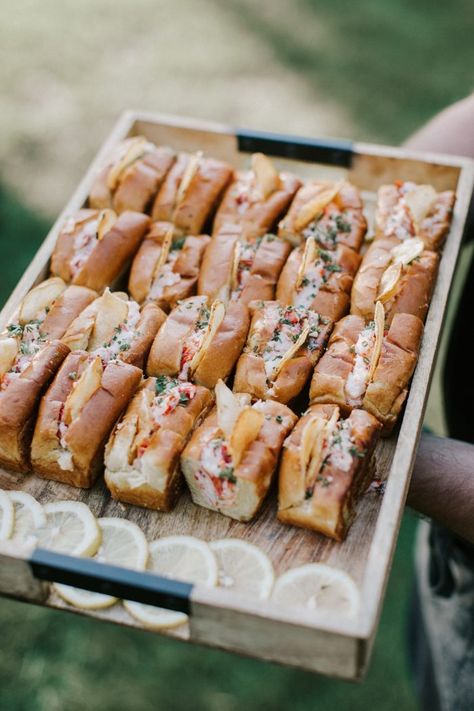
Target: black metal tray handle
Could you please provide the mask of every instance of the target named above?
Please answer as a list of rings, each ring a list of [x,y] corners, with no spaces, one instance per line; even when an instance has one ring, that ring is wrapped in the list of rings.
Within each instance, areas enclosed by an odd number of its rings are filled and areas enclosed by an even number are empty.
[[[236,129],[236,135],[239,151],[246,152],[262,152],[277,157],[314,162],[318,163],[343,167],[351,167],[354,152],[351,140],[339,139],[318,139],[290,136],[283,134],[253,131],[242,129]]]
[[[190,614],[190,598],[193,588],[192,584],[165,578],[148,572],[141,572],[101,563],[91,559],[68,556],[37,548],[33,553],[29,560],[33,575],[40,580],[60,583],[116,597]]]

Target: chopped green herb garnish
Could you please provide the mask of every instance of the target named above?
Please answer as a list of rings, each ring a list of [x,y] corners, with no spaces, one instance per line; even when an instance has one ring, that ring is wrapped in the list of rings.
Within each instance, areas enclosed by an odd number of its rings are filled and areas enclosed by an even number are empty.
[[[72,371],[68,374],[68,378],[73,381],[75,381],[77,377],[77,371]]]
[[[281,415],[277,415],[275,419],[278,424],[282,424],[283,422],[283,417]]]
[[[11,324],[7,326],[7,331],[13,336],[21,336],[23,333],[23,327],[19,324]]]
[[[171,382],[171,380],[168,376],[164,375],[160,375],[156,377],[155,388],[156,395],[157,394],[161,394],[166,391],[166,390],[168,386]]]
[[[335,219],[336,225],[338,230],[344,233],[348,233],[351,232],[351,225],[346,221],[342,215],[336,215]]]
[[[353,446],[350,447],[349,452],[351,455],[359,458],[363,458],[365,456],[365,452],[361,450],[357,449],[357,447],[353,445]]]
[[[170,251],[177,251],[182,249],[186,240],[186,237],[183,237],[171,242]]]
[[[186,406],[190,400],[189,396],[184,392],[181,392],[179,395],[179,405],[182,406]]]
[[[236,483],[237,481],[236,476],[235,478],[233,467],[228,467],[223,470],[219,472],[219,478],[228,480],[231,483]]]

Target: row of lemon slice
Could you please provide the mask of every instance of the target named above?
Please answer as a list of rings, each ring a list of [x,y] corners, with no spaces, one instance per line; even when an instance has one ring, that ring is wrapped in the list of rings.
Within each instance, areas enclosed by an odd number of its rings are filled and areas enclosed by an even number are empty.
[[[75,501],[58,501],[41,505],[25,491],[0,491],[0,541],[9,539],[13,542],[31,544],[70,555],[90,557],[98,561],[139,571],[146,570],[168,578],[214,587],[218,586],[262,600],[270,598],[276,603],[287,606],[296,606],[347,617],[354,616],[358,610],[359,594],[354,581],[343,571],[320,563],[313,563],[289,570],[276,579],[272,564],[266,554],[256,546],[240,539],[228,538],[207,543],[193,536],[179,535],[160,538],[149,543],[139,526],[123,518],[96,518],[86,504]],[[129,614],[144,626],[153,629],[165,629],[177,627],[187,623],[186,614],[130,601],[122,601]],[[74,607],[90,610],[109,608],[119,602],[115,597],[55,583],[54,588],[61,598]]]

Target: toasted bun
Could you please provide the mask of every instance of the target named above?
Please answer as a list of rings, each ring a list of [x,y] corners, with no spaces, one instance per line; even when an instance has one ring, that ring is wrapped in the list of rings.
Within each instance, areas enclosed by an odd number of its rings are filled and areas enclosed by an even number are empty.
[[[63,229],[59,236],[51,261],[51,272],[56,275],[61,276],[65,281],[84,286],[99,292],[116,280],[125,269],[138,248],[141,241],[149,226],[150,219],[145,215],[134,212],[124,212],[101,240],[97,241],[91,253],[73,277],[71,270],[70,261],[74,255],[74,240],[76,230],[70,232]],[[89,210],[81,210],[74,216],[79,219],[88,219],[98,212]]]
[[[228,304],[224,318],[207,348],[191,378],[193,382],[212,389],[219,379],[227,379],[235,364],[245,341],[249,325],[248,307],[238,302]],[[176,376],[180,373],[183,347],[193,333],[203,303],[208,303],[206,296],[197,296],[187,300],[173,310],[159,331],[152,346],[147,364],[147,374],[152,375],[163,375]]]
[[[115,187],[111,189],[108,184],[110,171],[117,166],[127,146],[140,139],[132,138],[126,140],[119,144],[105,166],[98,173],[92,186],[88,200],[89,207],[97,209],[112,208],[118,213],[128,210],[145,212],[150,202],[158,190],[175,159],[175,153],[168,147],[156,147],[149,143],[144,148],[144,153],[136,158],[118,174]]]
[[[149,218],[145,215],[135,212],[124,212],[113,226],[98,243],[90,256],[73,279],[73,283],[86,286],[100,292],[108,285],[113,283],[125,269],[138,248],[143,237],[149,226]]]
[[[305,473],[301,468],[300,455],[302,433],[309,419],[315,414],[329,421],[336,406],[332,405],[317,405],[310,408],[300,420],[286,442],[279,473],[279,503],[278,518],[282,522],[315,530],[339,541],[344,540],[354,515],[354,506],[358,497],[366,488],[370,481],[372,470],[371,457],[376,444],[381,426],[377,419],[363,410],[354,409],[347,420],[351,426],[351,438],[356,449],[366,453],[363,459],[352,455],[352,463],[349,469],[339,469],[331,460],[324,468],[324,480],[316,482],[311,496],[306,495],[304,479]]]
[[[198,294],[208,295],[211,300],[218,298],[226,302],[229,298],[230,293],[233,262],[236,245],[239,241],[241,232],[240,228],[232,227],[214,235],[208,245],[204,254],[198,280]]]
[[[242,238],[252,237],[272,231],[279,219],[287,209],[297,190],[301,186],[301,182],[295,175],[280,173],[280,187],[263,200],[250,201],[243,212],[239,196],[242,188],[251,183],[252,173],[239,172],[226,191],[215,217],[213,225],[213,235],[219,234],[227,225],[237,225],[242,227]]]
[[[33,471],[49,479],[49,471],[64,471],[58,467],[57,457],[60,450],[58,435],[58,424],[64,404],[67,398],[73,389],[75,383],[88,363],[88,354],[84,351],[78,350],[70,353],[63,363],[46,394],[42,399],[39,409],[31,447],[31,460]]]
[[[438,194],[425,218],[421,222],[417,235],[424,241],[427,250],[438,251],[442,246],[450,227],[452,213],[456,197],[454,191],[445,191]],[[399,199],[399,192],[397,184],[382,185],[378,190],[377,205],[375,219],[376,237],[384,237],[388,220]]]
[[[184,175],[189,158],[188,154],[182,153],[167,175],[154,203],[152,214],[153,221],[169,221],[174,223],[177,234],[200,234],[208,220],[212,217],[217,201],[231,178],[233,173],[231,166],[221,161],[210,158],[200,158],[198,168],[191,181],[180,204],[176,204],[181,179]]]
[[[208,388],[214,388],[219,379],[226,380],[234,367],[245,343],[250,323],[250,319],[247,307],[243,303],[233,302],[227,306],[225,316],[214,337],[210,343],[194,374],[193,381]]]
[[[369,320],[373,317],[376,299],[379,292],[381,276],[390,264],[392,259],[391,250],[399,244],[398,240],[391,238],[381,238],[374,241],[370,246],[365,254],[359,270],[354,280],[351,297],[351,313],[357,315],[362,316],[365,320]]]
[[[414,371],[418,358],[423,332],[423,323],[416,315],[396,313],[393,318],[387,335],[383,340],[381,355],[373,377],[368,386],[363,402],[363,408],[373,414],[384,426],[384,435],[389,434],[395,423],[408,393],[408,386]]]
[[[51,274],[60,277],[67,283],[71,282],[72,278],[72,274],[70,266],[70,262],[74,255],[74,241],[77,234],[82,228],[82,224],[98,216],[98,211],[94,209],[80,209],[73,214],[65,223],[59,233],[55,247],[51,257]],[[69,228],[69,221],[74,220],[75,224],[71,232]]]
[[[335,228],[331,223],[330,215],[334,212],[343,214],[344,219],[350,226],[350,231],[337,230],[336,244],[342,244],[356,251],[360,250],[367,228],[367,223],[363,213],[363,206],[359,191],[351,184],[345,181],[336,196],[324,210],[324,214],[319,220],[318,225],[323,233],[326,227]],[[305,228],[301,229],[297,228],[299,214],[301,209],[315,198],[327,187],[326,183],[315,181],[303,185],[297,192],[288,212],[279,225],[278,234],[297,244],[304,238],[303,233]]]
[[[189,299],[184,303],[177,306],[170,314],[159,330],[152,345],[146,367],[147,375],[164,375],[175,376],[179,373],[183,346],[186,340],[192,332],[197,321],[202,304],[206,302],[206,297],[200,296]]]
[[[323,283],[311,302],[307,304],[307,308],[317,312],[335,322],[341,319],[348,312],[350,301],[350,295],[354,276],[359,266],[361,259],[360,255],[352,249],[340,244],[334,252],[335,260],[341,271],[330,273],[326,283]],[[277,287],[276,298],[282,304],[298,304],[298,297],[297,280],[303,256],[303,249],[301,245],[292,251],[282,271]]]
[[[386,322],[390,324],[395,313],[409,313],[417,316],[423,321],[425,320],[436,278],[439,262],[439,256],[434,252],[425,250],[418,259],[407,265],[401,278],[395,297],[385,304]],[[351,300],[351,313],[363,316],[367,321],[374,317],[375,302],[380,289],[380,280],[385,270],[391,262],[391,250],[400,243],[395,239],[382,237],[374,241],[365,255],[360,269],[354,281]]]
[[[264,420],[257,439],[251,443],[238,466],[233,470],[236,479],[235,494],[232,501],[226,501],[218,496],[216,500],[211,499],[203,486],[199,482],[200,459],[203,446],[208,440],[221,433],[217,423],[217,416],[215,408],[199,428],[195,430],[181,458],[181,466],[195,504],[217,511],[232,518],[242,521],[249,521],[255,516],[262,505],[270,486],[283,442],[296,421],[296,417],[286,406],[272,402],[260,403],[259,408],[268,418]]]
[[[236,244],[241,241],[241,229],[237,226],[230,226],[214,236],[206,250],[200,272],[198,284],[198,293],[208,295],[212,300],[217,298],[227,302],[231,297],[247,304],[254,300],[270,300],[274,298],[274,292],[276,283],[287,258],[291,248],[288,242],[272,235],[264,236],[260,241],[256,249],[252,266],[245,273],[245,280],[240,291],[232,293],[232,277]]]
[[[256,252],[254,261],[247,280],[244,285],[240,293],[239,300],[244,303],[248,304],[254,300],[260,300],[267,301],[275,298],[275,290],[276,284],[290,252],[291,247],[288,241],[272,236],[268,236],[263,238]]]
[[[141,311],[140,319],[137,325],[137,337],[133,342],[130,349],[126,351],[121,355],[120,360],[143,369],[145,365],[152,343],[159,329],[166,320],[166,315],[155,303],[149,303],[144,305]]]
[[[138,322],[135,327],[134,335],[127,350],[116,352],[116,357],[123,362],[143,368],[147,358],[152,343],[160,327],[166,319],[166,315],[156,304],[150,303],[144,305],[141,309]],[[91,352],[97,352],[92,340],[94,335],[97,316],[101,314],[109,321],[110,315],[104,316],[103,296],[97,299],[76,318],[64,334],[63,341],[71,350],[81,349]],[[100,356],[105,360],[103,354]]]
[[[359,316],[350,315],[340,320],[336,325],[329,341],[328,348],[316,366],[310,386],[310,400],[311,404],[322,403],[336,404],[341,408],[341,412],[347,416],[352,408],[347,403],[345,391],[345,385],[354,363],[354,355],[350,349],[356,344],[359,334],[365,325],[364,319]]]
[[[49,339],[60,339],[74,319],[97,297],[97,293],[89,288],[73,285],[69,285],[54,302],[41,325],[41,333]]]
[[[163,182],[175,159],[175,153],[169,147],[154,147],[151,151],[146,153],[142,158],[132,163],[123,173],[120,177],[119,182],[113,198],[113,207],[118,214],[128,210],[140,212],[147,212],[149,206]]]
[[[112,193],[107,184],[107,179],[111,165],[106,165],[98,173],[92,186],[88,199],[88,206],[92,209],[103,209],[112,208]]]
[[[144,461],[140,470],[135,467],[130,449],[131,445],[126,428],[132,427],[136,431],[139,408],[143,401],[139,394],[143,388],[155,392],[155,378],[150,378],[145,381],[128,408],[126,413],[112,434],[107,445],[105,481],[113,497],[124,502],[164,511],[169,511],[174,507],[181,488],[182,479],[179,467],[179,458],[192,430],[210,406],[213,399],[212,393],[204,387],[196,386],[195,396],[184,406],[180,405],[171,413],[162,417],[160,426],[152,434],[146,452],[146,466]]]
[[[290,402],[299,395],[306,385],[315,364],[320,358],[332,328],[332,322],[320,326],[319,335],[313,349],[309,350],[306,343],[295,354],[284,363],[276,377],[272,382],[268,382],[263,358],[249,350],[243,353],[238,359],[234,381],[234,392],[246,392],[257,398],[266,400],[271,399],[286,404]],[[258,333],[258,339],[271,340],[274,331],[264,332],[265,321],[264,316],[265,307],[269,302],[261,306],[254,302],[251,306],[253,316],[248,341],[249,343]]]
[[[73,387],[73,382],[69,376],[73,373],[80,374],[86,365],[89,354],[82,351],[76,351],[67,358],[42,401],[35,432],[32,456],[34,471],[44,478],[53,479],[76,486],[87,488],[93,484],[97,476],[103,468],[103,454],[106,441],[117,419],[128,403],[139,384],[142,374],[140,369],[128,364],[111,362],[104,368],[101,385],[93,394],[83,407],[78,417],[70,425],[64,437],[72,457],[72,469],[64,469],[59,466],[57,459],[59,444],[57,433],[60,411]]]
[[[140,247],[133,261],[129,279],[129,291],[133,298],[139,303],[152,299],[161,308],[167,312],[176,306],[178,301],[193,295],[197,282],[200,264],[206,248],[211,239],[205,235],[186,237],[173,266],[173,272],[181,277],[179,281],[164,288],[162,297],[154,297],[150,292],[153,284],[156,265],[161,253],[162,244],[172,225],[166,221],[153,224]]]
[[[43,347],[33,358],[30,364],[19,377],[11,381],[6,388],[0,391],[0,463],[7,468],[22,472],[27,471],[30,467],[30,446],[36,414],[40,398],[55,374],[60,365],[69,352],[69,348],[58,341],[53,341]]]
[[[362,401],[362,407],[376,417],[384,426],[384,434],[388,434],[394,425],[407,394],[407,389],[417,361],[424,326],[418,317],[408,314],[395,314],[387,334],[383,337],[381,354],[374,375],[369,383]],[[345,386],[354,364],[355,356],[351,349],[357,342],[358,336],[365,326],[363,317],[352,315],[344,318],[336,325],[327,350],[315,369],[310,388],[310,400],[312,404],[321,403],[336,403],[347,416],[353,408],[347,400]]]

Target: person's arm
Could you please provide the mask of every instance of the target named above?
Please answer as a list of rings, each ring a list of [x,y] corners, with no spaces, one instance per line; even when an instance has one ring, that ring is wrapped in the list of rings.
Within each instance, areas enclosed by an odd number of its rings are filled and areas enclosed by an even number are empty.
[[[408,139],[404,144],[405,147],[415,150],[437,152],[474,158],[474,93],[470,96],[450,106],[436,116]]]
[[[409,506],[444,526],[463,539],[474,545],[474,445],[456,440],[425,434],[421,438],[407,500]]]

